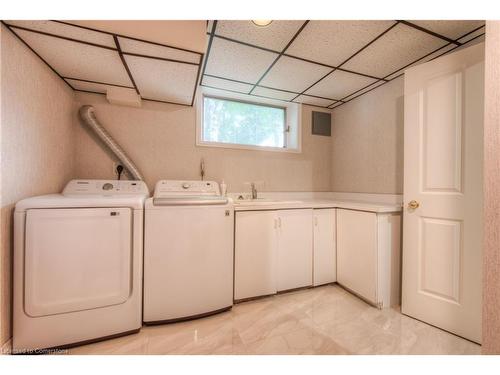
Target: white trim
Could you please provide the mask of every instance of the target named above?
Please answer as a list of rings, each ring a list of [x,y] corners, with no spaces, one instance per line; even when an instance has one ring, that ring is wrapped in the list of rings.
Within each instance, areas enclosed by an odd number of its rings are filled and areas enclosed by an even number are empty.
[[[291,102],[287,102],[235,93],[229,93],[226,91],[202,87],[197,96],[196,101],[196,146],[201,147],[211,147],[231,149],[250,150],[293,153],[301,153],[302,139],[302,104]],[[205,95],[222,99],[235,100],[239,100],[260,105],[272,105],[270,106],[285,108],[286,112],[286,126],[290,126],[290,130],[287,134],[286,147],[275,147],[259,146],[203,141],[201,137],[202,133],[203,111],[203,99]],[[296,147],[289,147],[295,143]]]

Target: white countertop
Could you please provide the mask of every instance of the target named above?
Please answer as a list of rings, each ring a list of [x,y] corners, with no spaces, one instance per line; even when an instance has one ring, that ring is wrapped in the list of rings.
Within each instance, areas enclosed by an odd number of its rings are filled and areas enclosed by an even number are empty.
[[[375,202],[371,202],[360,200],[350,200],[345,199],[341,200],[335,199],[274,199],[263,199],[239,201],[235,198],[234,203],[234,207],[235,211],[275,210],[284,209],[317,208],[340,208],[380,213],[389,213],[402,211],[402,205],[394,203]]]

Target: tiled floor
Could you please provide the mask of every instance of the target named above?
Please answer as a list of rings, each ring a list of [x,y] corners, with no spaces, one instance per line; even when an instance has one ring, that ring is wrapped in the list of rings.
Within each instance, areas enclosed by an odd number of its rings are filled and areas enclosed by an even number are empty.
[[[288,293],[236,305],[231,311],[205,318],[181,323],[144,327],[136,334],[70,349],[69,354],[480,354],[480,346],[458,337],[403,315],[394,309],[379,310],[370,306],[336,285],[330,285],[317,288]]]

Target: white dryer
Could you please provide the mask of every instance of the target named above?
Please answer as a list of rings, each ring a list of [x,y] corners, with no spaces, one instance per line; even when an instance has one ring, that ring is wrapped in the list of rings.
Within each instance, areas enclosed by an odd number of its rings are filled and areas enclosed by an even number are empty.
[[[139,330],[141,326],[143,231],[143,214],[144,200],[149,196],[147,186],[141,181],[74,180],[69,182],[62,193],[28,198],[17,203],[14,216],[14,272],[13,349],[14,353],[30,352],[41,349],[70,346],[76,344],[114,336]]]
[[[157,183],[153,198],[147,199],[145,205],[144,293],[144,323],[149,324],[171,322],[204,316],[231,308],[233,300],[233,256],[234,210],[232,201],[220,195],[218,183],[211,181],[168,181],[164,180]]]

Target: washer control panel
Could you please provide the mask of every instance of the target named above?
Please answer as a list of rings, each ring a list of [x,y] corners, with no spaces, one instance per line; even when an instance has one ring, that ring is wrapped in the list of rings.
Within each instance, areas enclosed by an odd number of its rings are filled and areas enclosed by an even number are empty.
[[[184,180],[160,180],[156,185],[154,195],[155,198],[175,197],[184,196],[220,196],[220,192],[218,183],[214,181]]]
[[[149,194],[148,189],[144,181],[118,180],[73,180],[68,183],[63,191],[63,195],[112,195]]]

